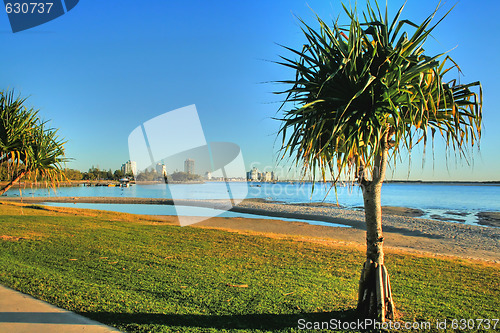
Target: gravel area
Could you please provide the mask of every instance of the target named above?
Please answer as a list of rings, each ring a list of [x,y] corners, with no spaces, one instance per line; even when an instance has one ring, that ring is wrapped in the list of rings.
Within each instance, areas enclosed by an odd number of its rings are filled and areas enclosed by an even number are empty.
[[[392,207],[383,207],[383,229],[387,239],[394,235],[398,235],[434,240],[441,245],[441,253],[454,254],[444,250],[448,246],[457,249],[456,255],[461,255],[464,249],[472,254],[464,256],[481,258],[481,253],[486,253],[489,260],[500,262],[500,228],[494,227],[487,227],[470,225],[404,216],[406,208]],[[245,200],[237,205],[242,208],[235,210],[251,214],[253,209],[256,213],[279,216],[324,221],[347,225],[360,230],[366,230],[363,210],[350,210],[329,205],[322,206],[318,204],[298,204],[288,205],[260,200]],[[410,210],[409,215],[415,214],[414,210]]]
[[[495,228],[460,224],[427,219],[415,218],[411,216],[407,216],[396,207],[383,207],[383,226],[385,231],[401,233],[407,235],[424,235],[435,238],[464,239],[475,239],[477,236],[479,241],[488,241],[492,245],[500,246],[500,228]],[[237,205],[236,207],[249,208],[265,215],[272,215],[267,213],[275,213],[280,216],[285,217],[292,216],[298,218],[324,221],[338,223],[365,230],[365,218],[363,210],[350,210],[329,205],[325,206],[304,204],[298,204],[288,205],[263,201],[245,200]],[[238,211],[252,213],[250,210],[238,209],[233,210]]]

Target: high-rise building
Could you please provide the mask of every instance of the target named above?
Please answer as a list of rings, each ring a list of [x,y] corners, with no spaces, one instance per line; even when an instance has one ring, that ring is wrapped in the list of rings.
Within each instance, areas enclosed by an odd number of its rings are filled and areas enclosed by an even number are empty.
[[[265,172],[263,172],[262,175],[261,181],[267,182],[271,182],[273,180],[272,175],[272,173],[267,171]]]
[[[247,181],[253,181],[272,182],[276,180],[276,178],[274,172],[264,171],[266,172],[261,172],[255,167],[253,167],[252,170],[248,171],[246,174]]]
[[[163,177],[167,175],[166,167],[165,164],[159,163],[157,163],[156,167],[156,171],[159,177],[163,176]]]
[[[253,167],[251,171],[247,174],[247,179],[251,181],[258,181],[259,179],[259,174],[260,174],[257,168],[255,167]]]
[[[185,160],[184,165],[184,172],[188,173],[189,174],[194,174],[195,168],[195,161],[189,158]]]
[[[123,164],[122,163],[121,171],[122,171],[124,175],[130,174],[134,174],[134,176],[137,172],[137,168],[136,163],[135,161],[130,161],[130,160]]]

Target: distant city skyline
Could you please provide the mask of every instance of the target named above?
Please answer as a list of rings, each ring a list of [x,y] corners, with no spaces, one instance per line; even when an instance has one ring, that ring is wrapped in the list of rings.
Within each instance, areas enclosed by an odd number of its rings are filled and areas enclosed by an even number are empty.
[[[124,0],[119,3],[83,1],[64,16],[38,27],[13,34],[6,15],[0,15],[3,43],[10,51],[0,54],[0,59],[4,64],[2,89],[12,89],[28,98],[27,104],[40,110],[40,116],[60,131],[59,135],[68,140],[66,154],[72,160],[66,167],[84,171],[97,164],[104,170],[118,169],[129,159],[127,139],[132,130],[146,121],[168,111],[195,103],[207,142],[233,142],[241,148],[246,172],[255,166],[261,170],[274,170],[280,179],[300,178],[300,167],[286,160],[279,163],[281,139],[277,137],[280,97],[271,93],[284,87],[266,82],[290,79],[295,73],[273,63],[281,55],[292,57],[280,44],[296,48],[305,43],[295,14],[316,28],[315,13],[328,22],[340,16],[340,24],[347,23],[339,1],[308,0],[235,2],[181,2],[151,1],[140,7],[136,1]],[[438,27],[426,45],[426,52],[433,54],[447,52],[461,67],[464,82],[482,81],[483,89],[483,133],[480,152],[475,151],[473,162],[455,161],[453,152],[446,153],[442,140],[438,138],[424,150],[417,146],[409,157],[405,152],[396,167],[389,170],[388,179],[459,180],[500,180],[497,168],[500,163],[500,131],[495,129],[500,120],[499,106],[494,96],[500,90],[499,69],[495,66],[500,49],[496,36],[500,23],[496,16],[500,9],[499,1],[485,0],[480,3],[466,0],[458,3]],[[419,21],[431,13],[440,1],[408,0],[401,18]],[[394,0],[389,3],[389,16],[394,15],[405,0]],[[444,15],[454,4],[445,3],[436,17]],[[358,8],[365,8],[365,1],[357,1]],[[481,44],[480,52],[475,48]]]

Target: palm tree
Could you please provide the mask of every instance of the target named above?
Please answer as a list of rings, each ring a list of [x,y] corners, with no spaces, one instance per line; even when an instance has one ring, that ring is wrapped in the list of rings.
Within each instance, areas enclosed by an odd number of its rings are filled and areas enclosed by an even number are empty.
[[[438,8],[419,25],[407,20],[400,20],[403,5],[392,21],[388,20],[387,7],[383,16],[377,3],[373,5],[368,1],[366,11],[362,13],[363,21],[359,20],[357,9],[344,8],[351,25],[343,27],[334,22],[331,27],[318,17],[319,31],[314,30],[300,19],[302,30],[308,42],[299,50],[284,47],[299,59],[284,58],[279,63],[296,71],[294,79],[277,82],[288,85],[287,89],[277,93],[287,95],[279,110],[283,113],[279,135],[282,136],[282,159],[287,156],[303,167],[304,174],[310,173],[314,180],[318,171],[324,180],[328,172],[336,182],[342,174],[360,185],[363,192],[367,238],[366,261],[363,266],[359,286],[358,309],[362,315],[383,321],[394,318],[395,310],[392,298],[389,277],[384,261],[381,207],[381,190],[388,162],[395,161],[404,151],[409,152],[418,143],[425,145],[439,133],[447,146],[466,159],[469,155],[468,147],[477,143],[481,133],[482,93],[478,95],[470,89],[476,87],[481,91],[480,83],[458,84],[456,80],[445,82],[444,76],[453,68],[460,70],[452,59],[441,54],[434,56],[425,55],[423,45],[433,30],[449,12],[435,24],[431,25]]]
[[[24,106],[26,98],[14,97],[14,92],[0,92],[0,167],[7,169],[9,180],[0,190],[0,195],[4,193],[16,182],[23,178],[29,178],[35,181],[41,179],[52,186],[57,185],[59,180],[64,176],[62,164],[67,160],[64,156],[64,142],[57,137],[57,130],[46,127],[46,122],[42,122],[38,116],[38,111]]]

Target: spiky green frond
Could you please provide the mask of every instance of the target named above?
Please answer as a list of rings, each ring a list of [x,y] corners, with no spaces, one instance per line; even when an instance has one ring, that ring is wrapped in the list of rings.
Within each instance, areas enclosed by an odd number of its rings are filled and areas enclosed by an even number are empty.
[[[426,55],[423,48],[424,43],[441,19],[436,24],[432,24],[437,9],[419,25],[407,20],[400,20],[403,6],[392,21],[381,15],[378,4],[374,7],[368,2],[366,11],[362,13],[363,21],[359,21],[357,10],[344,9],[351,23],[348,27],[340,27],[335,21],[330,27],[318,17],[319,29],[315,30],[301,20],[302,30],[308,42],[299,50],[285,47],[294,57],[282,57],[280,64],[295,69],[295,79],[280,82],[288,84],[289,88],[278,93],[287,96],[282,106],[283,113],[281,129],[283,156],[289,155],[304,164],[305,169],[315,174],[316,170],[329,171],[337,177],[344,171],[349,174],[361,167],[369,171],[373,169],[375,157],[380,154],[385,139],[391,147],[391,157],[396,158],[403,147],[410,151],[419,141],[425,145],[437,133],[444,137],[447,146],[463,154],[468,146],[476,144],[480,138],[482,99],[473,89],[481,89],[479,81],[462,86],[455,81],[445,82],[444,75],[457,65],[449,58],[441,54],[433,56]]]
[[[21,174],[28,178],[45,180],[52,185],[56,184],[64,175],[64,169],[63,165],[67,160],[64,155],[64,144],[66,143],[57,136],[57,131],[46,127],[46,123],[42,122],[38,116],[38,111],[25,106],[26,99],[14,96],[14,92],[0,92],[0,166],[8,169],[10,176],[14,179]]]

